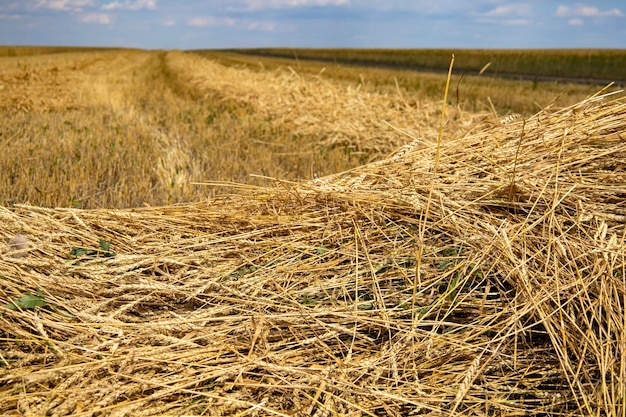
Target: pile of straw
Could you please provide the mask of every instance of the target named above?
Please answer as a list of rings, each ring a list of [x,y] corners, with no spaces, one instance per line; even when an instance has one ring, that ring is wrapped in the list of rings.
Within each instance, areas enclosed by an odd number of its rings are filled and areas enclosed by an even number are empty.
[[[416,142],[383,161],[300,185],[277,181],[275,187],[245,189],[238,195],[195,204],[125,210],[50,209],[27,206],[0,209],[0,233],[7,239],[0,262],[0,310],[0,412],[36,415],[254,415],[258,416],[561,415],[624,415],[626,411],[625,264],[626,176],[626,102],[595,96],[574,106],[499,125],[463,137],[443,139],[439,148],[432,141]]]
[[[436,137],[442,104],[408,95],[399,88],[393,95],[369,91],[366,80],[355,86],[325,78],[323,74],[316,76],[303,75],[290,68],[281,68],[271,71],[255,71],[242,67],[229,67],[195,54],[173,51],[166,54],[165,64],[170,74],[182,85],[193,90],[195,95],[209,99],[232,100],[240,106],[249,107],[273,124],[286,126],[293,134],[306,136],[318,140],[321,147],[339,147],[377,159],[406,143],[408,137],[399,134],[388,125],[403,129],[410,136]],[[451,108],[448,112],[447,128],[449,132],[465,132],[486,116]]]

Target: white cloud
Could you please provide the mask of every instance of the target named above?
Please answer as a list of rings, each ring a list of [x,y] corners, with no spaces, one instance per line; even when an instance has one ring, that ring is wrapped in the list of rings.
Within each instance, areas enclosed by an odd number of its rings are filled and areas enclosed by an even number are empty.
[[[505,4],[496,7],[488,12],[482,14],[482,16],[489,17],[500,17],[514,15],[520,16],[521,15],[527,15],[531,12],[531,8],[529,4]]]
[[[93,0],[40,0],[35,7],[38,8],[46,8],[54,10],[69,11],[81,11],[84,7],[93,5]]]
[[[163,27],[164,26],[169,26],[167,27],[175,26],[177,22],[173,19],[167,19],[162,22]]]
[[[569,25],[574,26],[582,26],[583,24],[583,20],[580,18],[573,18],[568,21],[568,23]]]
[[[528,19],[508,19],[480,18],[475,21],[490,24],[496,24],[510,26],[515,26],[532,25],[535,21]]]
[[[261,7],[290,7],[313,6],[336,6],[349,5],[351,0],[250,0],[246,2],[250,5],[257,5]]]
[[[575,13],[576,12],[582,16],[593,17],[617,16],[622,16],[623,14],[619,9],[615,8],[608,10],[604,11],[600,11],[597,7],[580,7],[580,9],[575,9]]]
[[[572,15],[571,14],[571,8],[567,6],[561,5],[559,5],[556,12],[557,16],[563,17]]]
[[[252,22],[247,25],[247,29],[251,31],[260,31],[273,32],[276,28],[276,23],[274,22]]]
[[[117,1],[112,2],[114,3],[109,3],[102,6],[101,8],[104,10],[113,10],[121,8],[125,7],[124,6],[123,4]]]
[[[594,6],[588,6],[577,4],[574,8],[562,5],[558,6],[556,13],[558,17],[568,17],[572,16],[589,17],[617,17],[624,16],[624,14],[621,10],[617,8],[613,8],[608,10],[603,11]]]
[[[529,25],[533,24],[533,20],[526,18],[532,14],[531,5],[526,3],[506,3],[498,6],[484,13],[476,14],[480,17],[475,21],[493,24],[497,24],[511,26],[516,26]]]
[[[80,18],[81,22],[86,23],[92,23],[104,25],[108,25],[112,23],[112,19],[111,18],[108,14],[102,13],[92,13],[84,15]]]
[[[277,9],[282,8],[310,7],[319,6],[346,6],[351,4],[351,0],[245,0],[238,2],[237,6],[228,7],[228,10],[235,11],[253,11],[271,8]]]
[[[127,0],[123,3],[117,0],[113,2],[105,4],[102,7],[103,10],[113,10],[117,9],[130,10],[136,10],[147,9],[152,10],[156,9],[157,4],[157,0],[139,0],[133,1]]]
[[[236,24],[236,20],[231,18],[218,18],[211,16],[205,17],[197,17],[189,19],[186,23],[190,26],[201,27],[211,26],[213,27],[220,26],[228,26],[232,27]]]
[[[509,19],[503,21],[502,24],[515,26],[528,25],[532,24],[532,21],[528,19]]]

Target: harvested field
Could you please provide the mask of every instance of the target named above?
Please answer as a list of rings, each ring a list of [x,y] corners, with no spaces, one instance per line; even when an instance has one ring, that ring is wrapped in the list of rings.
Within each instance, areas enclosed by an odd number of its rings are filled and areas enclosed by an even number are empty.
[[[233,49],[232,52],[254,55],[315,60],[353,64],[407,68],[436,71],[447,71],[451,55],[456,54],[455,68],[459,71],[469,73],[478,73],[489,68],[487,72],[501,76],[528,77],[528,79],[550,77],[565,79],[573,79],[579,82],[597,82],[605,85],[611,82],[622,84],[626,81],[626,52],[622,49],[464,49],[364,49],[341,48],[337,49],[327,48],[320,49],[310,48],[261,48],[257,49]]]
[[[224,189],[193,185],[194,182],[232,182],[268,186],[267,176],[293,180],[311,179],[346,170],[386,156],[398,147],[413,139],[394,130],[403,128],[410,136],[437,137],[441,103],[400,91],[391,94],[366,91],[357,84],[329,80],[320,75],[301,75],[287,66],[262,72],[228,67],[197,55],[175,51],[122,51],[68,53],[0,59],[0,140],[6,155],[0,158],[0,204],[24,203],[52,207],[132,207],[204,200],[208,194],[221,193]],[[449,135],[462,135],[487,116],[451,108],[446,128]]]
[[[299,73],[322,74],[327,78],[351,82],[377,92],[395,93],[400,89],[420,98],[439,102],[442,96],[442,86],[445,82],[451,56],[455,54],[455,62],[450,87],[449,104],[471,112],[486,112],[503,115],[514,113],[530,115],[548,106],[568,107],[595,93],[601,88],[613,83],[613,90],[621,89],[624,84],[623,67],[620,63],[626,56],[625,51],[561,51],[429,50],[378,50],[384,54],[377,55],[376,50],[331,50],[270,50],[195,51],[199,55],[212,58],[221,63],[259,69],[293,66]],[[497,63],[504,64],[509,68],[496,69]]]
[[[475,123],[462,134],[449,130],[440,142],[428,134],[384,158],[334,175],[297,183],[278,180],[266,186],[241,185],[236,195],[219,195],[201,202],[147,208],[87,210],[20,205],[0,209],[0,232],[5,239],[0,266],[1,412],[34,415],[112,415],[401,416],[626,415],[626,315],[626,227],[626,102],[607,96],[595,96],[562,110],[546,109],[530,117],[510,118],[502,123]],[[302,130],[319,123],[313,110],[309,119],[300,120]],[[267,106],[272,118],[286,117],[279,106]],[[358,136],[338,135],[348,145]],[[253,93],[242,100],[262,102]],[[384,146],[373,138],[368,147]],[[245,90],[253,87],[231,82]]]
[[[441,108],[441,103],[402,95],[401,90],[394,94],[378,94],[361,90],[360,85],[352,86],[327,80],[322,76],[302,76],[290,67],[259,73],[243,68],[226,67],[208,59],[200,59],[194,54],[172,53],[169,70],[186,86],[196,92],[209,96],[218,92],[222,98],[251,107],[256,114],[263,114],[266,119],[288,127],[299,134],[317,139],[324,148],[329,149],[337,147],[362,154],[365,161],[382,158],[416,136],[437,137]],[[462,134],[475,127],[476,122],[485,120],[488,115],[468,113],[454,108],[449,113],[448,124],[451,132]],[[405,134],[398,134],[397,129],[402,129]]]

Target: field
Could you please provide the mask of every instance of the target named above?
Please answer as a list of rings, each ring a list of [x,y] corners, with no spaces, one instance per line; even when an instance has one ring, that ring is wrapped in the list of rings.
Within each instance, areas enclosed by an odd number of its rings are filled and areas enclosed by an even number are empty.
[[[250,69],[274,69],[280,67],[291,67],[302,73],[313,75],[322,74],[326,77],[363,86],[387,94],[396,94],[400,91],[413,96],[441,101],[447,72],[453,51],[447,50],[438,51],[434,57],[426,54],[425,71],[418,71],[410,65],[393,61],[399,57],[391,51],[390,57],[368,57],[362,55],[372,50],[352,50],[358,55],[351,59],[350,55],[342,55],[342,50],[237,50],[233,51],[194,51],[199,54],[208,57],[226,65],[244,66]],[[491,59],[485,52],[473,51],[480,70],[490,63],[482,76],[473,68],[458,69],[457,63],[464,61],[459,57],[455,57],[455,70],[451,79],[449,103],[469,112],[485,112],[502,115],[513,113],[531,115],[549,106],[565,106],[573,104],[611,83],[616,83],[618,89],[624,82],[622,68],[614,70],[606,81],[595,84],[580,82],[568,82],[568,78],[557,82],[549,76],[543,78],[538,74],[555,72],[558,68],[547,66],[526,74],[527,81],[520,81],[519,77],[494,77]],[[511,61],[506,56],[502,58],[503,63],[521,61],[524,56],[521,52],[514,52],[515,59]],[[618,60],[625,60],[623,52],[614,54]],[[406,58],[415,59],[414,55],[400,55]],[[561,59],[561,61],[573,61],[571,57]],[[588,64],[584,67],[592,72],[592,67]],[[369,66],[359,66],[360,61]],[[573,81],[585,81],[574,77]],[[531,62],[522,62],[528,67]]]
[[[83,52],[109,51],[114,50],[119,50],[119,48],[75,47],[59,47],[37,46],[0,46],[0,57],[23,57],[37,55],[46,55],[60,53]]]
[[[271,182],[255,175],[293,180],[310,179],[349,169],[385,156],[414,137],[436,138],[446,76],[387,70],[328,67],[313,63],[303,66],[290,60],[250,60],[246,55],[214,52],[199,55],[160,51],[150,52],[125,50],[121,51],[85,51],[5,58],[1,64],[0,139],[8,157],[0,159],[0,204],[29,203],[37,205],[90,208],[99,207],[131,207],[199,200],[229,188],[192,185],[196,182],[232,182],[266,186]],[[546,107],[569,106],[596,92],[599,87],[548,83],[524,83],[466,76],[459,87],[459,77],[453,77],[446,134],[453,137],[463,135],[474,127],[474,121],[494,122],[513,113],[529,116]],[[33,50],[11,48],[14,54],[24,54]]]
[[[284,57],[270,58],[230,51],[52,50],[13,47],[0,50],[0,235],[0,414],[55,415],[458,416],[546,415],[551,416],[626,415],[626,242],[626,140],[626,103],[615,87],[514,80],[349,66]]]
[[[562,50],[547,49],[543,50],[483,50],[463,49],[459,50],[423,49],[294,49],[268,48],[270,49],[242,49],[233,51],[251,55],[325,61],[346,64],[362,64],[395,68],[411,68],[419,70],[447,71],[452,53],[456,55],[456,70],[461,73],[477,74],[482,72],[486,74],[512,78],[543,79],[552,77],[605,84],[612,82],[623,84],[626,80],[626,50],[576,50],[572,49]]]

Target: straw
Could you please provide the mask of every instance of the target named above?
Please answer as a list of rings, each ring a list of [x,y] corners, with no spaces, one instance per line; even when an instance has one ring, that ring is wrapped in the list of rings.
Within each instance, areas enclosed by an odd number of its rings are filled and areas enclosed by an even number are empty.
[[[239,194],[191,204],[121,210],[52,209],[24,205],[0,209],[0,233],[7,239],[0,261],[0,304],[0,336],[0,411],[36,415],[254,415],[258,416],[499,415],[622,415],[626,414],[625,290],[626,103],[600,94],[566,109],[544,111],[503,124],[481,125],[466,135],[443,136],[436,173],[434,143],[417,140],[386,159],[342,173],[299,184],[275,180],[275,186],[242,188]]]

